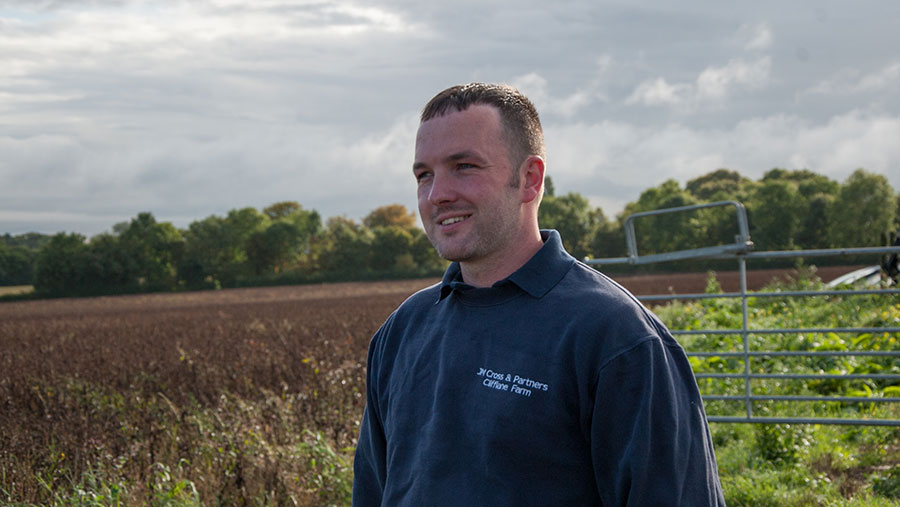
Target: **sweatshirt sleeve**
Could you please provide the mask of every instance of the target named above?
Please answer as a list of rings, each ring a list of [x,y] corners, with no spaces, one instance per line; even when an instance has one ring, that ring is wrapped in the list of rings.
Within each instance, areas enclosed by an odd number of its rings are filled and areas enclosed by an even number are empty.
[[[373,367],[373,353],[380,330],[370,344],[367,362],[366,385],[366,406],[363,416],[353,465],[354,471],[352,502],[353,507],[381,506],[386,476],[386,439],[378,408],[378,401],[375,377],[375,370],[378,366]]]
[[[724,499],[718,477],[711,439],[698,388],[686,356],[677,344],[667,345],[656,336],[646,338],[600,367],[591,424],[591,450],[597,487],[603,504],[619,506],[665,505],[725,506]]]

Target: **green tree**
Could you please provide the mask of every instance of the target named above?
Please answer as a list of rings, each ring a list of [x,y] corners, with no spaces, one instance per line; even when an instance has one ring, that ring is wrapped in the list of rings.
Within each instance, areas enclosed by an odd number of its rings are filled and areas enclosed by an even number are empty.
[[[751,225],[755,242],[766,249],[819,248],[827,247],[829,243],[828,235],[831,213],[830,209],[838,193],[839,185],[827,177],[805,169],[793,170],[775,168],[766,172],[747,200],[751,213]],[[781,194],[775,190],[776,185],[782,188]]]
[[[747,188],[752,185],[752,181],[742,176],[738,172],[723,168],[688,181],[685,188],[686,191],[700,201],[707,202],[726,200],[740,200],[746,197]]]
[[[402,204],[391,204],[379,207],[369,213],[363,220],[363,225],[373,230],[378,227],[384,227],[397,226],[404,229],[414,228],[416,224],[416,218],[414,213],[410,212]]]
[[[200,286],[217,283],[225,285],[232,285],[239,276],[251,274],[254,268],[248,262],[247,248],[250,238],[253,234],[265,228],[270,222],[269,217],[260,213],[253,208],[248,207],[229,211],[225,218],[213,215],[199,221],[192,222],[184,233],[184,252],[178,266],[179,277],[189,286]]]
[[[369,267],[376,272],[391,272],[409,275],[419,275],[434,274],[441,271],[445,265],[436,252],[422,229],[417,226],[416,215],[400,204],[392,204],[376,208],[363,219],[363,228],[370,230],[372,235],[371,248],[369,255]]]
[[[375,271],[410,271],[415,269],[412,253],[412,248],[414,240],[409,228],[398,225],[376,226],[372,230],[373,235],[369,259],[370,267]]]
[[[212,215],[202,220],[192,222],[183,234],[185,241],[184,253],[178,267],[179,278],[190,287],[198,287],[221,280],[228,269],[234,262],[234,249],[228,243],[227,227],[224,218]]]
[[[857,169],[841,186],[838,196],[831,208],[831,238],[833,247],[851,247],[879,245],[885,236],[895,228],[896,212],[897,205],[893,189],[884,175],[870,173],[862,169]]]
[[[276,221],[263,230],[255,232],[248,238],[247,247],[248,261],[258,275],[271,271],[278,272],[282,271],[295,260],[299,254],[299,248],[305,239],[295,224],[288,221]]]
[[[33,232],[30,232],[13,236],[8,233],[6,233],[0,237],[0,243],[2,243],[9,247],[20,247],[37,252],[39,250],[50,241],[51,237],[52,236]]]
[[[50,296],[58,296],[79,294],[84,291],[84,279],[85,265],[87,261],[88,247],[85,241],[85,237],[79,234],[59,233],[51,237],[50,241],[40,250],[36,260],[34,286],[37,293]]]
[[[667,252],[699,247],[697,237],[707,237],[707,232],[697,214],[683,213],[671,213],[658,216],[641,217],[635,220],[635,233],[639,255]],[[679,207],[696,204],[697,199],[681,188],[677,181],[670,179],[658,186],[645,190],[636,202],[627,204],[620,218],[621,223],[630,215],[640,212]]]
[[[143,267],[140,263],[140,259],[134,256],[133,252],[128,250],[118,236],[113,234],[101,234],[90,239],[86,255],[82,274],[86,284],[85,293],[99,294],[104,293],[133,292],[140,289]]]
[[[760,186],[756,188],[747,204],[751,235],[757,248],[768,250],[789,250],[797,247],[794,239],[800,227],[800,214],[803,208],[803,200],[798,192],[796,183],[789,180],[776,178],[764,178]]]
[[[722,168],[687,182],[685,190],[701,202],[735,201],[746,202],[756,186],[755,182],[744,177],[735,171]],[[696,225],[695,229],[697,246],[705,246],[727,244],[733,243],[739,230],[737,223],[736,210],[729,206],[723,206],[696,211],[695,221]]]
[[[263,210],[263,214],[269,217],[272,222],[286,222],[293,225],[299,237],[297,244],[302,249],[308,248],[310,238],[322,231],[322,221],[320,215],[314,210],[305,210],[299,203],[292,201],[286,201],[273,204]]]
[[[11,285],[27,285],[32,283],[33,279],[33,267],[36,251],[20,246],[7,246],[5,242],[0,242],[0,286]]]
[[[539,209],[539,222],[542,228],[558,230],[564,245],[569,252],[577,258],[582,258],[592,253],[590,244],[600,220],[605,218],[600,210],[595,210],[591,208],[588,200],[580,194],[571,192],[562,196],[545,195]]]
[[[319,264],[324,271],[333,274],[341,274],[347,277],[358,276],[368,271],[370,254],[374,235],[370,229],[346,217],[331,217],[326,222],[324,231],[319,240],[319,249],[318,256]]]
[[[273,204],[262,211],[267,218],[247,239],[246,248],[247,261],[257,275],[269,272],[282,272],[297,267],[300,263],[301,257],[310,255],[310,242],[313,236],[321,232],[321,219],[317,212],[304,210],[297,202],[287,201]]]
[[[795,244],[802,249],[815,249],[828,248],[831,244],[829,233],[832,227],[830,223],[833,213],[836,196],[829,193],[817,193],[806,198],[805,212],[801,213]]]
[[[301,208],[284,219],[294,226],[299,236],[298,247],[303,254],[308,252],[311,239],[316,235],[322,233],[322,221],[320,215],[314,210],[305,210]]]
[[[627,255],[627,250],[624,231],[622,223],[608,220],[602,215],[602,211],[598,210],[598,215],[602,217],[589,242],[590,256],[594,258],[610,258],[623,257]]]
[[[892,229],[896,231],[900,235],[900,192],[898,192],[895,198],[895,206],[896,210],[894,219],[894,223]]]
[[[839,190],[840,185],[826,176],[805,169],[801,170],[791,171],[786,178],[797,183],[798,192],[803,196],[808,198],[816,195],[823,194],[836,195]]]
[[[183,240],[179,231],[170,222],[157,222],[150,212],[142,212],[132,219],[128,226],[119,236],[119,241],[122,247],[134,260],[137,266],[138,283],[155,289],[168,288],[174,288],[176,280],[177,265],[183,251]]]
[[[238,258],[242,261],[246,259],[242,253],[245,249],[246,241],[253,233],[265,227],[269,222],[266,215],[262,214],[252,207],[246,207],[244,208],[230,210],[225,218],[225,229],[226,235],[229,241],[236,253],[234,258]]]
[[[295,201],[280,201],[282,202],[277,202],[263,209],[263,214],[274,220],[290,217],[302,211],[302,206]]]
[[[410,251],[414,262],[418,269],[420,275],[425,275],[436,274],[443,271],[447,265],[447,261],[440,258],[424,231],[418,228],[414,228],[410,230],[413,240]]]

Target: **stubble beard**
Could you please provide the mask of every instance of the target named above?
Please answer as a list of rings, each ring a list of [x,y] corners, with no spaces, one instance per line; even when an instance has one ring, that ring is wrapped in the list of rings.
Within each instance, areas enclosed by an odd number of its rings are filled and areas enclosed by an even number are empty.
[[[493,231],[485,231],[479,226],[472,234],[475,238],[455,238],[451,237],[437,238],[430,238],[431,242],[439,256],[449,261],[456,262],[472,262],[483,258],[500,249],[507,243],[506,237],[511,236],[508,231],[504,232],[501,228],[490,228],[499,230]],[[464,242],[457,244],[458,239]]]
[[[496,252],[502,251],[515,241],[515,237],[518,232],[519,219],[518,210],[513,206],[503,206],[499,208],[477,211],[467,220],[473,220],[468,231],[462,231],[462,237],[449,236],[442,236],[437,230],[436,225],[426,234],[439,256],[451,262],[470,262],[479,260]]]

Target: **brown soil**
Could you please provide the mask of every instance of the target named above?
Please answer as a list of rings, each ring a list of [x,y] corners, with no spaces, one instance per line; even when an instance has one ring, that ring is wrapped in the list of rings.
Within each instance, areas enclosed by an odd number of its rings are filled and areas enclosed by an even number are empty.
[[[378,282],[355,282],[293,286],[232,289],[217,291],[186,292],[71,299],[41,300],[0,304],[0,314],[7,318],[74,313],[111,313],[135,310],[143,311],[193,307],[224,306],[251,303],[266,303],[336,299],[356,297],[385,297],[399,301],[416,291],[440,280],[436,278]],[[641,275],[610,275],[613,279],[637,295],[703,293],[706,286],[707,272],[692,273],[660,273]],[[796,269],[765,269],[761,270],[748,270],[748,290],[758,290],[776,279],[787,280],[800,275]],[[739,271],[718,271],[715,276],[725,292],[735,292],[740,290]],[[825,282],[863,266],[832,266],[816,268],[815,274]]]
[[[706,287],[707,273],[660,273],[644,275],[632,275],[612,276],[612,278],[636,295],[667,294],[688,294],[703,293]],[[795,269],[763,269],[763,270],[747,270],[747,290],[758,290],[777,279],[786,280],[796,278],[800,273]],[[736,292],[740,290],[740,279],[738,271],[717,271],[716,277],[723,290],[727,292]],[[826,282],[863,266],[831,266],[816,268],[815,275]]]

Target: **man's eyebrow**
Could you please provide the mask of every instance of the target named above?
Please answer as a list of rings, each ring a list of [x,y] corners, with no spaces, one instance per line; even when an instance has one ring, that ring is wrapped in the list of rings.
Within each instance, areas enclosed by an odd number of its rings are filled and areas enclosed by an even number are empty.
[[[448,161],[456,161],[469,158],[475,159],[479,161],[484,161],[476,152],[470,150],[466,150],[460,152],[454,153],[445,158]]]
[[[475,152],[470,150],[465,150],[463,151],[454,153],[445,157],[444,161],[449,162],[453,162],[465,159],[473,159],[481,163],[485,163],[484,159]],[[425,169],[429,167],[427,163],[419,161],[413,164],[412,169],[414,172],[421,169]]]

